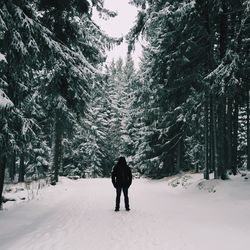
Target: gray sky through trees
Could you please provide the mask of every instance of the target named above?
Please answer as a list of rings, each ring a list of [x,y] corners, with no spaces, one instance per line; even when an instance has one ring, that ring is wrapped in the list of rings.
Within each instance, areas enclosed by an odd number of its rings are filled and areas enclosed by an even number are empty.
[[[129,4],[129,0],[105,0],[104,6],[108,9],[117,12],[118,14],[117,16],[108,20],[104,20],[99,18],[95,11],[93,18],[98,25],[109,35],[117,37],[125,36],[134,24],[136,18],[137,12],[136,7]],[[113,50],[108,52],[108,57],[107,61],[110,62],[112,58],[117,59],[120,57],[125,58],[127,53],[127,44],[123,42],[120,46],[116,46]],[[136,48],[133,54],[134,59],[136,67],[138,66],[139,59],[141,52],[141,48],[139,44],[137,44]]]

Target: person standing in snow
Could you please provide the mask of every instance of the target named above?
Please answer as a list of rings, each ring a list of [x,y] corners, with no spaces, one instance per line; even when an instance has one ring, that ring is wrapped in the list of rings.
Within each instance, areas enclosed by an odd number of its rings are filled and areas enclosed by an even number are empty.
[[[125,157],[120,157],[117,163],[114,167],[111,174],[113,186],[116,188],[116,204],[115,211],[119,211],[120,205],[120,200],[121,192],[122,190],[124,195],[125,207],[128,212],[130,209],[129,205],[128,190],[132,182],[132,173],[130,167],[127,165]]]

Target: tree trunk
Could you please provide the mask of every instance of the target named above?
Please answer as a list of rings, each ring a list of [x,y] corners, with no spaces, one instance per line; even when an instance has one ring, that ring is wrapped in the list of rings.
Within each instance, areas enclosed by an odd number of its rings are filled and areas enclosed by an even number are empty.
[[[222,7],[221,5],[220,18],[220,27],[219,25],[220,33],[220,41],[219,39],[220,48],[219,46],[220,52],[220,59],[222,60],[224,57],[226,52],[227,46],[228,26],[227,28],[228,23],[227,22],[227,15],[225,14],[227,11],[227,7],[225,1],[221,1]]]
[[[232,99],[230,98],[228,98],[227,113],[227,168],[231,170],[232,168],[233,163],[232,160]]]
[[[181,172],[180,171],[183,167],[183,140],[182,137],[179,141],[178,145],[177,146],[177,161],[176,168],[177,172]]]
[[[209,178],[209,174],[211,167],[215,168],[214,160],[215,158],[214,156],[215,148],[213,144],[214,140],[213,129],[213,105],[212,95],[207,88],[205,91],[205,101],[204,105],[205,125],[205,166],[204,178],[208,180]],[[208,52],[207,55],[207,72],[208,74],[211,70],[213,63],[213,46],[212,37],[213,37],[212,33],[209,8],[208,3],[209,2],[204,2],[205,6],[204,10],[205,26],[207,33]],[[209,102],[210,104],[210,125],[209,122]],[[209,99],[209,93],[211,97]],[[209,130],[210,128],[210,132],[209,134]]]
[[[18,181],[20,182],[24,182],[25,168],[25,162],[24,151],[23,146],[21,146],[20,159],[19,173],[19,177]]]
[[[215,105],[214,103],[213,108],[213,134],[214,150],[215,154],[214,161],[215,159],[214,175],[214,179],[218,179],[219,177],[218,170],[219,172],[218,168],[219,164],[219,157],[218,148],[217,144],[218,145],[217,128],[217,119],[216,115],[217,113],[215,112],[216,108],[214,107]],[[215,98],[214,99],[215,101]]]
[[[228,157],[227,147],[226,134],[227,136],[226,128],[227,124],[226,123],[226,98],[224,97],[222,101],[222,129],[223,133],[222,142],[222,146],[223,164],[221,166],[221,176],[220,176],[222,180],[224,180],[228,179],[227,172],[227,166],[228,160],[227,155]]]
[[[238,105],[238,100],[236,99],[234,103],[233,121],[233,126],[232,143],[232,172],[235,176],[237,173],[237,158],[238,150],[237,152],[238,142],[238,112],[239,114]]]
[[[226,171],[227,155],[226,150],[227,152],[226,141],[226,123],[225,121],[226,117],[225,113],[226,111],[225,94],[223,94],[220,98],[218,110],[219,136],[219,151],[220,155],[219,157],[220,161],[219,168],[219,175],[222,179],[226,179],[227,178]],[[226,11],[227,13],[227,6],[225,1],[221,1],[221,7],[219,23],[220,41],[219,39],[220,60],[222,61],[225,55],[227,47],[228,26]]]
[[[220,103],[218,106],[217,112],[218,114],[218,156],[219,154],[218,163],[218,178],[222,178],[221,177],[223,173],[224,163],[224,138],[223,119],[223,105],[221,102],[221,97],[220,99]]]
[[[0,156],[0,209],[2,208],[2,204],[3,200],[2,194],[4,185],[5,172],[6,164],[6,157],[5,155],[3,156],[4,155]]]
[[[209,173],[208,156],[209,147],[208,138],[209,129],[208,118],[208,97],[206,96],[205,95],[204,111],[205,119],[204,123],[205,121],[205,127],[204,125],[205,129],[205,169],[204,178],[208,180],[209,180]]]
[[[250,111],[249,107],[250,97],[250,91],[248,91],[247,94],[247,169],[250,170]]]
[[[16,173],[16,154],[14,151],[7,160],[7,165],[9,169],[10,178],[12,182],[14,181]]]
[[[213,124],[214,118],[213,119],[214,114],[213,99],[212,95],[210,95],[210,124],[209,122],[210,126],[210,165],[211,163],[210,169],[214,171],[215,171],[215,153],[214,136],[214,128]]]
[[[59,170],[61,166],[62,160],[62,148],[63,130],[62,121],[60,113],[57,110],[55,117],[54,130],[53,157],[53,170],[52,183],[54,184],[59,181],[58,180]]]
[[[175,166],[175,157],[174,155],[175,153],[173,148],[170,152],[169,157],[169,168],[168,175],[174,175],[176,172],[176,170],[174,166]]]

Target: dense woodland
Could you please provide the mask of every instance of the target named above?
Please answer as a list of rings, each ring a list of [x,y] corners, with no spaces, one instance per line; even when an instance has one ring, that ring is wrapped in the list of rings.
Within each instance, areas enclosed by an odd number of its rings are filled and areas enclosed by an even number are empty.
[[[0,176],[0,198],[4,183],[8,181],[20,182],[43,178],[49,178],[52,184],[56,184],[59,175],[87,177],[108,177],[115,161],[121,155],[125,155],[133,171],[145,176],[156,178],[172,175],[185,170],[204,171],[204,178],[209,179],[209,174],[214,172],[214,178],[228,179],[228,174],[236,174],[240,168],[250,169],[250,127],[249,123],[250,75],[250,0],[178,0],[134,0],[130,2],[138,8],[137,22],[126,38],[129,45],[129,50],[126,60],[113,61],[110,65],[105,65],[106,51],[122,41],[105,35],[92,19],[92,12],[94,7],[103,18],[112,18],[117,14],[102,7],[104,0],[36,0],[0,0]],[[143,56],[138,70],[135,69],[130,53],[139,38],[143,43]]]

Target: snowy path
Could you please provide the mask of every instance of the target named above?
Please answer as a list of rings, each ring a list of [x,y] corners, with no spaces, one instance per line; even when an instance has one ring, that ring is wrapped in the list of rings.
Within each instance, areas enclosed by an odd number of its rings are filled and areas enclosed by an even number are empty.
[[[222,192],[211,193],[199,190],[194,184],[188,189],[170,187],[165,181],[134,180],[130,193],[131,212],[125,212],[122,199],[121,212],[113,212],[115,194],[109,179],[97,179],[73,181],[64,179],[62,183],[54,187],[50,187],[43,191],[39,199],[24,203],[8,210],[0,212],[0,250],[80,250],[84,249],[91,250],[134,250],[152,250],[156,249],[163,250],[205,250],[218,249],[223,250],[250,249],[249,235],[250,231],[250,181],[243,183],[236,180],[235,185],[231,183],[220,184],[218,188]]]

